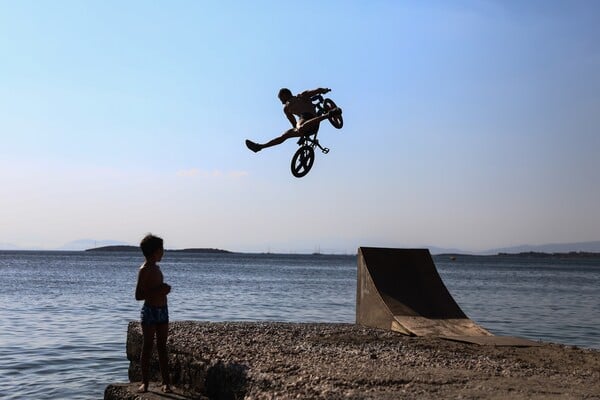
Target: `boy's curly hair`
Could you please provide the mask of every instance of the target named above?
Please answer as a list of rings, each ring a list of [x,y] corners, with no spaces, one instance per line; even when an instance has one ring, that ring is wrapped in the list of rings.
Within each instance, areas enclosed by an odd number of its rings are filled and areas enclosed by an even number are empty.
[[[151,234],[147,234],[140,243],[140,247],[145,257],[147,258],[154,254],[159,249],[163,248],[163,239],[157,236]]]

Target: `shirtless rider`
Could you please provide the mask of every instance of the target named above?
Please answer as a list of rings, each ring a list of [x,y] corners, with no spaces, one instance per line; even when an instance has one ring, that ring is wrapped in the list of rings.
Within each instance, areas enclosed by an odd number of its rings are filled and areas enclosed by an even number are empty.
[[[313,96],[330,92],[330,88],[319,88],[312,90],[307,90],[294,96],[288,88],[281,88],[278,94],[278,97],[284,106],[283,111],[293,127],[285,132],[280,136],[264,144],[261,144],[246,140],[246,146],[252,151],[257,152],[265,148],[277,145],[292,137],[299,137],[313,134],[318,132],[320,122],[328,117],[332,114],[341,113],[341,109],[335,108],[320,116],[317,116],[314,105],[311,100]],[[300,117],[297,122],[296,116]]]

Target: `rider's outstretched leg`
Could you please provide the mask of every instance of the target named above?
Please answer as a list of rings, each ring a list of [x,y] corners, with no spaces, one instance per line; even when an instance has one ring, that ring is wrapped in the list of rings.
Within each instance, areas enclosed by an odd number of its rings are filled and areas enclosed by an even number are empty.
[[[292,137],[297,137],[302,136],[297,129],[290,129],[280,136],[264,144],[256,143],[246,139],[246,145],[251,151],[257,152],[265,148],[271,147],[282,143],[286,140]]]

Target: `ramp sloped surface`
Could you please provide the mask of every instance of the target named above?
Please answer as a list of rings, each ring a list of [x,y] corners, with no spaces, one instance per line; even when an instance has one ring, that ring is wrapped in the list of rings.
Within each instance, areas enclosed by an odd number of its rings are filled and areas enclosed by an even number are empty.
[[[358,270],[356,320],[358,324],[397,331],[408,335],[423,336],[492,336],[492,334],[469,319],[460,308],[445,286],[435,267],[432,257],[427,249],[397,249],[360,247],[358,255]]]

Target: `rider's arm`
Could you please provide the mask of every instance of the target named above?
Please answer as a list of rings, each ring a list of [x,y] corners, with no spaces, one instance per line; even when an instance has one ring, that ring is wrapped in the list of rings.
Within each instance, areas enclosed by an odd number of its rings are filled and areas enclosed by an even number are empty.
[[[307,90],[303,92],[299,95],[304,96],[312,97],[319,94],[325,94],[331,91],[331,89],[327,88],[316,88],[318,89],[311,90]]]

